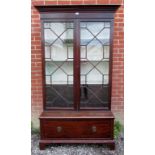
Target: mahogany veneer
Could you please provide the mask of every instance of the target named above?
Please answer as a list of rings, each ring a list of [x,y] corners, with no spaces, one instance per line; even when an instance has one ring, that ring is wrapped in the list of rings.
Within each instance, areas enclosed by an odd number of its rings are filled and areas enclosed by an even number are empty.
[[[104,144],[109,145],[112,150],[115,146],[113,135],[114,123],[114,117],[111,111],[111,98],[112,76],[112,47],[114,12],[117,10],[118,6],[106,6],[102,5],[98,6],[94,5],[95,6],[72,6],[37,6],[37,8],[40,12],[41,28],[42,39],[41,41],[43,57],[42,61],[43,77],[43,107],[44,111],[40,117],[40,131],[41,129],[40,149],[45,149],[46,145],[54,143],[93,143]],[[45,51],[46,41],[50,40],[50,39],[44,35],[45,23],[54,23],[57,22],[73,23],[73,49],[73,86],[67,82],[65,86],[68,90],[66,93],[64,86],[62,86],[61,83],[56,86],[51,82],[46,84],[46,80],[45,76],[50,76],[53,74],[53,70],[50,75],[46,75],[46,63],[47,61],[45,56],[46,50]],[[80,68],[83,61],[81,55],[81,48],[84,44],[81,44],[81,40],[88,40],[89,38],[91,42],[94,38],[98,40],[102,46],[109,46],[109,55],[108,60],[103,56],[105,60],[109,62],[109,69],[108,74],[109,80],[108,84],[103,82],[98,88],[97,83],[87,83],[86,78],[84,82],[90,86],[83,86],[81,79],[81,73]],[[97,35],[101,33],[102,27],[97,34],[91,32],[90,28],[83,28],[92,36],[81,39],[80,33],[82,28],[79,24],[85,22],[95,22],[108,23],[110,24],[109,28],[104,25],[104,28],[110,30],[105,34],[106,42],[101,42],[105,40],[103,35],[100,39]],[[55,31],[48,27],[49,30],[56,35],[56,40],[61,38],[63,34],[56,34]],[[86,55],[87,61],[88,63],[95,64],[91,61],[95,59],[88,59]],[[51,48],[53,41],[51,39],[49,47]],[[66,60],[61,62],[68,62],[69,57],[67,56]],[[52,99],[56,99],[58,101],[53,103]],[[50,54],[51,63],[54,62]],[[96,65],[92,65],[94,69],[97,69]],[[61,70],[61,65],[56,68]],[[105,75],[99,71],[102,76],[105,77]],[[103,103],[101,107],[101,100],[105,102]],[[68,44],[63,41],[66,47]],[[100,59],[96,61],[99,63],[101,61]],[[73,88],[68,88],[69,84]],[[88,49],[88,45],[84,46]],[[102,52],[104,55],[104,47]],[[95,48],[94,44],[92,47]],[[95,49],[98,51],[99,49]]]
[[[99,112],[93,111],[81,111],[77,112],[73,111],[52,111],[54,112],[48,111],[50,112],[43,112],[40,117],[41,135],[40,145],[40,149],[44,149],[46,145],[53,143],[94,143],[105,144],[109,145],[111,149],[114,149],[113,130],[114,121],[114,117],[112,113],[109,111],[97,111]]]

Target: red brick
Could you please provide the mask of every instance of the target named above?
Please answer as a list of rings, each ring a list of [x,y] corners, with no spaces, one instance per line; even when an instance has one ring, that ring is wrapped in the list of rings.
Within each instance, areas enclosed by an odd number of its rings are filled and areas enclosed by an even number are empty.
[[[32,41],[30,42],[34,45],[40,45],[41,43],[41,41]]]
[[[71,4],[71,2],[69,1],[58,1],[58,4],[63,5]]]
[[[36,36],[37,37],[41,36],[41,32],[35,33],[37,32],[33,32],[32,31],[31,36]]]
[[[124,9],[121,7],[117,10],[116,14],[119,13],[124,13]]]
[[[45,5],[56,5],[57,3],[57,1],[45,1]]]
[[[34,36],[34,40],[39,41],[41,40],[41,37]]]
[[[39,15],[40,13],[36,10],[34,8],[31,12],[32,15]]]
[[[112,4],[122,4],[123,0],[109,0],[109,3]]]
[[[84,4],[97,4],[96,0],[84,0]]]
[[[109,4],[109,0],[97,0],[97,4]]]
[[[83,4],[83,0],[78,0],[74,1],[71,1],[71,4],[80,4],[78,5]]]
[[[124,16],[124,14],[122,13],[117,15],[119,16],[117,17],[119,17],[123,18]]]
[[[38,23],[33,24],[32,22],[31,26],[34,27],[40,27],[40,24]]]
[[[33,26],[32,31],[39,31],[40,33],[41,29],[40,27],[34,27]]]
[[[40,19],[38,18],[39,19],[34,19],[33,18],[32,23],[38,23],[36,24],[40,23]]]
[[[42,50],[35,50],[37,49],[31,51],[33,55],[34,54],[38,54],[39,53],[40,55],[41,51]],[[36,48],[36,47],[35,46],[35,48]]]
[[[32,1],[32,4],[35,6],[40,5],[44,5],[44,1]]]
[[[118,23],[119,28],[120,27],[124,27],[124,23]]]
[[[39,18],[41,16],[38,14],[34,14],[36,15],[32,15],[30,16],[34,19],[35,18]]]
[[[115,22],[119,22],[117,23],[122,22],[124,21],[123,18],[117,18],[116,17]]]

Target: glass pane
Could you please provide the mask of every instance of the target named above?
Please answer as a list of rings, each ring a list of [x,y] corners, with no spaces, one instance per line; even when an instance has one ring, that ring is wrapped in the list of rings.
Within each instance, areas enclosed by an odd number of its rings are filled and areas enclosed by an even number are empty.
[[[110,50],[109,46],[104,46],[104,58],[107,59],[105,58],[109,59],[110,51]]]
[[[81,93],[80,103],[81,107],[106,107],[108,106],[109,90],[109,60],[110,50],[109,46],[110,42],[110,23],[108,22],[81,22],[80,25],[81,33],[80,31],[81,37],[81,52],[80,50],[81,56],[81,65],[80,67],[81,69],[80,73],[81,77]]]
[[[50,23],[44,23],[44,34],[45,54],[45,73],[46,93],[46,107],[73,107],[73,32],[74,26],[73,28],[73,23],[69,22],[52,22]]]
[[[81,32],[81,45],[86,45],[93,39],[93,35],[86,29],[82,27]]]
[[[81,56],[81,59],[86,59],[87,56],[86,55],[87,51],[86,53],[87,49],[87,47],[86,46],[82,46],[80,47],[81,53],[80,52]]]
[[[49,47],[51,43],[52,44],[57,38],[57,36],[49,29],[44,29],[44,35],[45,41],[45,45],[49,45]]]
[[[91,61],[97,61],[103,59],[103,47],[99,40],[95,39],[93,39],[87,46],[87,59]]]
[[[96,25],[96,22],[90,22],[88,23],[87,24],[87,30],[92,33],[92,34],[96,36],[96,35],[100,33],[101,29],[102,31],[104,27],[104,22],[98,22]]]

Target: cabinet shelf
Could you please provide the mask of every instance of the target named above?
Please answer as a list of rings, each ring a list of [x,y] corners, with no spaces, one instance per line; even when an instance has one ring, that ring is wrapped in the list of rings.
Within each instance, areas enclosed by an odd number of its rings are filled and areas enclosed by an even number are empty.
[[[73,62],[74,60],[73,59],[63,60],[57,60],[45,59],[46,62],[65,62],[63,61],[68,62]],[[79,61],[84,62],[90,62],[88,61],[93,62],[101,62],[99,61],[104,62],[108,62],[109,60],[110,59],[97,60],[85,60],[83,59]]]
[[[46,62],[65,62],[63,61],[68,62],[73,62],[73,59],[63,60],[55,60],[49,59],[45,59]]]

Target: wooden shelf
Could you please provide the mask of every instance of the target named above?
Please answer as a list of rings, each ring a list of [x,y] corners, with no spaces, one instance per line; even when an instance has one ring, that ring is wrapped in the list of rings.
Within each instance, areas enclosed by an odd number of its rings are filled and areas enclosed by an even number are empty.
[[[63,61],[68,62],[73,62],[74,60],[73,59],[63,60],[57,60],[45,59],[46,62],[65,62]],[[91,62],[100,62],[98,61],[104,62],[108,62],[109,60],[110,59],[97,60],[89,60],[89,61],[86,59],[79,60],[82,62],[89,62],[90,61]]]

